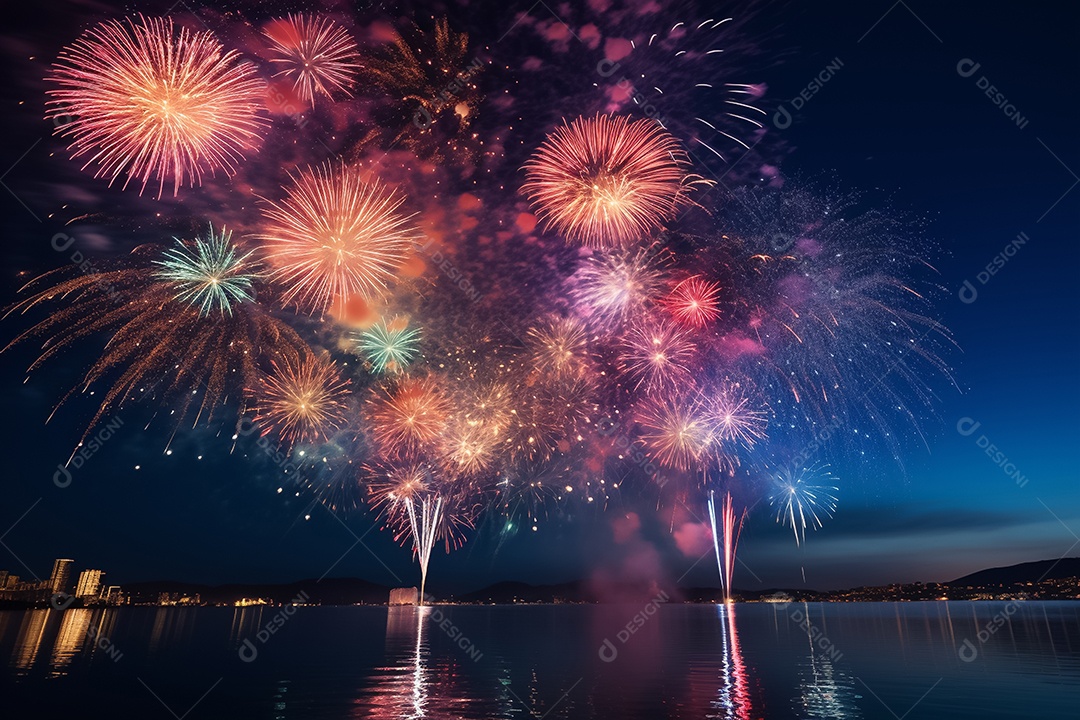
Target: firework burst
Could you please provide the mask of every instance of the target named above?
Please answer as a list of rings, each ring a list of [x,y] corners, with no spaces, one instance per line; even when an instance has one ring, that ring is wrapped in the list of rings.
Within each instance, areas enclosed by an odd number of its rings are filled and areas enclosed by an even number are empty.
[[[387,149],[400,145],[420,158],[442,162],[462,160],[472,161],[481,153],[484,141],[472,128],[483,98],[478,82],[487,65],[486,61],[474,53],[470,60],[468,34],[454,31],[445,17],[436,21],[432,32],[425,32],[415,25],[404,34],[394,31],[387,46],[366,52],[362,60],[365,84],[380,92],[376,113],[379,121],[361,142],[361,148],[375,143]]]
[[[703,328],[720,316],[718,295],[721,289],[718,284],[695,276],[679,282],[661,302],[672,318],[681,324],[694,328]]]
[[[450,403],[439,384],[431,377],[418,378],[406,376],[379,391],[369,402],[372,432],[381,452],[388,457],[401,457],[431,452],[445,431],[450,411]]]
[[[710,417],[713,423],[715,439],[722,445],[738,445],[750,449],[756,442],[766,438],[767,419],[765,412],[752,406],[748,398],[740,394],[737,387],[729,385],[716,394],[712,399],[709,410]]]
[[[662,395],[646,402],[636,413],[635,417],[641,428],[641,438],[650,456],[660,464],[674,469],[686,471],[697,467],[709,451],[713,438],[711,425],[706,409],[699,400]]]
[[[785,470],[776,479],[776,489],[770,498],[770,504],[777,509],[776,521],[792,529],[798,546],[804,542],[807,528],[814,529],[822,527],[823,520],[831,518],[836,509],[838,488],[827,484],[836,481],[827,465],[818,465],[810,468],[801,468],[797,471]]]
[[[570,241],[597,247],[620,245],[643,239],[674,217],[679,207],[688,202],[688,191],[700,178],[686,174],[687,156],[675,139],[652,119],[632,120],[620,116],[598,115],[592,118],[581,117],[556,129],[525,165],[526,181],[522,188],[543,220]]]
[[[198,308],[201,316],[205,316],[216,310],[222,314],[232,314],[234,304],[254,301],[253,283],[258,276],[251,259],[252,253],[240,254],[231,240],[231,234],[223,228],[220,233],[215,233],[212,224],[205,238],[196,239],[192,246],[176,238],[176,245],[163,253],[163,259],[153,262],[158,268],[154,273],[156,278],[173,284],[176,292],[175,298]]]
[[[123,188],[134,180],[143,192],[152,179],[157,179],[159,199],[170,181],[175,196],[182,185],[194,186],[219,169],[231,176],[246,151],[254,148],[266,123],[256,114],[264,89],[253,65],[239,61],[236,51],[225,51],[212,32],[194,32],[174,26],[172,18],[149,18],[139,15],[122,21],[110,20],[94,26],[61,53],[48,80],[59,87],[49,91],[48,116],[55,121],[70,120],[59,125],[56,132],[71,139],[72,158],[88,158],[85,166],[97,165],[95,177],[109,177],[110,184],[123,174]]]
[[[357,342],[359,349],[378,372],[382,373],[402,371],[416,356],[419,351],[420,329],[410,328],[406,319],[396,318],[391,320],[381,320],[369,329],[360,333]]]
[[[172,414],[179,423],[194,405],[196,423],[205,415],[207,420],[232,396],[243,405],[244,389],[257,385],[261,363],[298,357],[311,351],[297,333],[254,300],[233,303],[231,313],[202,313],[187,300],[178,299],[175,282],[159,278],[156,263],[168,258],[158,246],[140,246],[114,268],[65,279],[65,270],[50,271],[23,289],[29,295],[7,311],[21,313],[63,300],[66,304],[17,337],[8,347],[35,338],[44,339],[43,350],[30,368],[31,372],[76,344],[103,333],[109,338],[103,352],[91,365],[84,378],[63,400],[115,374],[89,427],[93,427],[109,410],[136,399],[156,397],[177,401]]]
[[[650,246],[631,252],[619,252],[589,257],[573,277],[575,299],[579,301],[579,312],[600,326],[611,326],[619,324],[638,311],[658,299],[664,285],[664,269],[667,259]]]
[[[264,244],[273,267],[272,278],[284,288],[283,301],[306,310],[324,311],[355,296],[370,297],[382,293],[405,259],[410,247],[419,236],[409,223],[411,217],[397,212],[405,199],[376,181],[365,181],[357,168],[327,165],[298,173],[286,191],[286,197],[279,203],[270,202],[265,212],[267,224],[259,238]]]
[[[577,374],[586,367],[590,356],[588,348],[589,335],[583,323],[575,318],[551,318],[529,329],[526,338],[534,368],[541,373],[557,376]]]
[[[283,441],[291,444],[301,442],[317,442],[326,437],[327,433],[345,424],[349,381],[342,379],[334,363],[327,357],[308,356],[297,361],[287,360],[281,363],[274,362],[272,372],[264,376],[256,395],[256,422],[266,423],[264,434],[274,431]]]
[[[357,71],[360,67],[357,46],[347,30],[326,17],[301,14],[289,14],[286,18],[272,21],[263,32],[271,43],[272,61],[279,69],[273,77],[284,76],[293,81],[293,90],[310,106],[314,106],[316,97],[321,95],[331,100],[336,92],[348,96]]]
[[[660,388],[693,385],[691,365],[696,353],[696,346],[686,332],[669,323],[659,323],[645,322],[629,329],[622,341],[622,348],[619,354],[619,369],[635,381],[635,389],[653,390]]]

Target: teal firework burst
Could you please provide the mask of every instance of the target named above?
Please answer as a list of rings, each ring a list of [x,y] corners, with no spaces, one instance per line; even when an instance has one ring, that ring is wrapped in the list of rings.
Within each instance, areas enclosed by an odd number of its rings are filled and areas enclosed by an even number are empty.
[[[211,224],[205,238],[197,238],[192,246],[174,237],[177,245],[164,251],[163,259],[153,262],[160,268],[154,272],[156,278],[173,284],[176,291],[175,298],[199,308],[201,317],[218,310],[222,315],[232,315],[233,305],[254,300],[253,282],[257,275],[250,260],[252,253],[240,254],[231,240],[231,233],[223,228],[217,234]]]
[[[362,332],[358,338],[358,344],[360,349],[378,372],[389,372],[401,370],[410,363],[419,352],[420,331],[416,328],[411,328],[402,318],[389,321],[384,319],[368,330]]]

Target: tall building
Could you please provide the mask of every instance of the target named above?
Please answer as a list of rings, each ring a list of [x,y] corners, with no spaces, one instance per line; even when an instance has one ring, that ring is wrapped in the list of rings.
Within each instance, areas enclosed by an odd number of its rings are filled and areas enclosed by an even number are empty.
[[[104,575],[103,571],[89,569],[83,571],[79,576],[75,596],[81,599],[92,599],[97,598],[100,594]]]
[[[57,559],[55,560],[49,583],[49,588],[52,593],[66,592],[69,586],[72,567],[74,561],[71,559]]]

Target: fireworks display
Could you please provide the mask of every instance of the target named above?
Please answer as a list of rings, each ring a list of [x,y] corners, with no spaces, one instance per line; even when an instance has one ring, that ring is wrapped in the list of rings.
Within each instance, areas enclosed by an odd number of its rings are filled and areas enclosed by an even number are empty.
[[[916,222],[867,205],[853,194],[766,172],[735,173],[723,186],[704,181],[714,157],[733,165],[732,148],[767,154],[763,84],[744,83],[724,48],[739,47],[738,23],[720,19],[670,22],[664,32],[644,32],[626,12],[591,27],[601,41],[573,50],[619,53],[619,69],[597,77],[554,67],[565,48],[522,64],[509,43],[484,46],[446,17],[425,29],[295,12],[257,25],[233,12],[251,47],[231,49],[211,33],[144,16],[96,24],[62,51],[48,78],[47,109],[76,158],[112,182],[141,189],[123,196],[147,221],[116,224],[146,239],[114,246],[126,251],[47,273],[26,285],[7,317],[51,311],[21,328],[9,347],[39,344],[34,373],[63,353],[100,351],[68,397],[96,393],[91,428],[115,409],[138,401],[215,438],[250,411],[261,434],[275,438],[303,493],[335,510],[367,505],[418,558],[423,592],[434,546],[458,547],[474,527],[505,536],[595,508],[595,517],[627,499],[706,512],[725,596],[732,596],[738,544],[745,514],[766,498],[799,544],[836,511],[837,484],[828,469],[853,454],[883,449],[897,459],[905,433],[933,411],[935,382],[947,376],[948,331],[931,318],[936,290]],[[264,119],[260,109],[272,86],[290,85],[304,112]],[[227,203],[204,175],[234,173],[247,154],[242,180],[229,180]],[[551,83],[530,82],[531,73],[549,67]],[[160,196],[204,183],[179,201]],[[98,235],[112,216],[98,215]]]
[[[360,349],[375,369],[380,372],[391,372],[403,370],[414,358],[418,352],[418,345],[420,337],[420,330],[409,327],[407,320],[400,318],[389,320],[382,320],[370,329],[362,332],[357,341]]]
[[[231,175],[245,154],[259,142],[264,124],[257,113],[263,89],[253,65],[240,61],[237,51],[226,51],[210,31],[196,32],[175,25],[171,19],[139,16],[120,21],[111,19],[92,28],[62,52],[49,78],[58,88],[49,91],[49,116],[59,123],[56,132],[72,138],[71,150],[74,158],[86,158],[86,165],[97,165],[96,176],[109,178],[111,182],[124,175],[123,187],[134,181],[142,191],[156,180],[159,198],[171,182],[174,196],[182,185],[200,185],[205,174],[221,170]]]

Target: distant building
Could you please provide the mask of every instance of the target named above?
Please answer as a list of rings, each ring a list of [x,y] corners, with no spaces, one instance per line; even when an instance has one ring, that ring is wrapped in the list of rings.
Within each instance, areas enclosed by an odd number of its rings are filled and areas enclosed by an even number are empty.
[[[105,603],[109,605],[118,605],[123,604],[123,597],[120,586],[114,586],[109,586],[102,592],[101,596]]]
[[[104,575],[104,571],[88,569],[83,571],[79,576],[75,593],[76,597],[85,600],[92,599],[96,599],[100,596],[102,587],[102,582]]]
[[[74,561],[71,559],[59,559],[55,560],[49,582],[49,588],[52,593],[66,592],[70,584],[70,580],[72,568]]]
[[[417,605],[419,594],[416,587],[409,587],[407,588],[399,588],[391,589],[389,595],[389,605]]]

